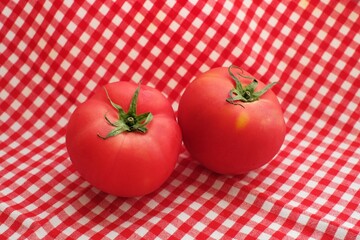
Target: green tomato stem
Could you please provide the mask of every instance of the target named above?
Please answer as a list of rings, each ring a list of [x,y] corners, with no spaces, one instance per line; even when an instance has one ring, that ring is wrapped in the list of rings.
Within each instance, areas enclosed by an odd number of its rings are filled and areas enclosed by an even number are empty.
[[[229,97],[225,100],[228,102],[235,105],[240,105],[244,107],[240,102],[251,102],[256,101],[273,86],[278,82],[274,82],[269,84],[262,89],[262,90],[255,92],[255,88],[257,87],[258,83],[258,82],[254,77],[248,76],[243,74],[244,72],[242,68],[232,65],[228,68],[228,70],[229,74],[236,84],[234,89],[231,89],[229,93]],[[253,80],[251,83],[246,86],[243,87],[238,78],[239,77],[245,78]],[[242,72],[241,73],[237,72],[236,71],[236,76],[232,70],[234,68],[238,69]]]
[[[113,102],[110,97],[105,87],[104,88],[107,97],[110,103],[118,112],[118,120],[112,123],[105,114],[104,117],[107,123],[113,127],[115,127],[105,136],[101,136],[98,132],[97,136],[104,140],[109,139],[107,138],[113,137],[120,134],[124,132],[137,132],[146,133],[148,129],[146,126],[152,121],[153,115],[149,112],[140,115],[136,115],[137,104],[139,92],[140,90],[140,86],[138,86],[132,98],[128,112],[125,112],[121,106]]]

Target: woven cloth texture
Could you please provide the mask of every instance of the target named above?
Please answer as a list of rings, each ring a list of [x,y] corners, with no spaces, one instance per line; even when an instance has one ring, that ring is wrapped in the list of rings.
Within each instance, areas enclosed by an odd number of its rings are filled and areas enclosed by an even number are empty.
[[[150,1],[17,1],[0,2],[0,235],[6,238],[49,239],[115,239],[169,239],[360,239],[360,113],[359,109],[360,97],[360,2],[356,0],[326,1]],[[129,81],[155,87],[169,99],[175,112],[184,89],[198,75],[213,67],[239,65],[265,83],[280,82],[272,88],[281,103],[288,130],[282,149],[271,162],[242,176],[224,176],[212,173],[191,159],[189,153],[183,148],[174,172],[160,189],[146,196],[134,198],[120,198],[105,193],[93,187],[80,176],[69,159],[65,145],[66,126],[72,112],[98,88],[110,82]]]

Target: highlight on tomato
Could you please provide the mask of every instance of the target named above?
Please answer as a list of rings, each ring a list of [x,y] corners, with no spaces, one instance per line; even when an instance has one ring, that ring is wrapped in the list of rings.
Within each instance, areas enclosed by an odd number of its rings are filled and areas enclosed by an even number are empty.
[[[182,131],[183,141],[185,146],[193,158],[212,171],[222,174],[236,175],[245,173],[262,166],[272,160],[282,146],[286,132],[286,128],[281,107],[277,98],[271,88],[275,83],[266,85],[239,67],[231,66],[215,68],[199,75],[194,81],[189,84],[179,102],[178,117],[179,124]]]
[[[92,97],[77,107],[71,116],[67,126],[66,143],[69,156],[76,169],[85,180],[102,191],[122,197],[142,196],[157,190],[168,178],[173,171],[177,161],[181,147],[181,132],[173,110],[168,100],[157,90],[153,88],[128,82],[117,82],[105,85],[102,89],[97,90]]]

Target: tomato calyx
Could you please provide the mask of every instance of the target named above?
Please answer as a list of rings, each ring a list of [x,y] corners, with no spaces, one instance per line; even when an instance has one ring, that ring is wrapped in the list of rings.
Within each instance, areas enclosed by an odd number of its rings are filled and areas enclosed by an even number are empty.
[[[152,120],[153,116],[150,112],[145,113],[138,115],[136,115],[137,102],[140,89],[138,86],[132,98],[128,112],[125,112],[121,106],[113,102],[110,97],[105,87],[104,89],[107,97],[110,103],[118,112],[118,120],[112,123],[108,118],[105,112],[104,118],[108,124],[114,127],[106,136],[101,136],[98,132],[97,136],[104,140],[109,139],[107,138],[113,137],[124,132],[137,132],[146,133],[147,131],[146,125]]]
[[[274,85],[278,82],[274,82],[269,84],[262,89],[262,90],[255,92],[255,90],[258,84],[258,82],[254,77],[246,75],[244,75],[244,72],[242,68],[232,65],[228,68],[228,70],[229,74],[236,84],[234,89],[230,90],[229,95],[229,96],[226,100],[227,102],[235,105],[239,105],[243,107],[245,107],[239,102],[251,102],[256,101]],[[246,86],[242,86],[238,78],[239,77],[245,78],[253,80],[251,83]],[[234,68],[238,69],[242,72],[240,74],[237,70],[236,74],[232,71],[233,69]]]

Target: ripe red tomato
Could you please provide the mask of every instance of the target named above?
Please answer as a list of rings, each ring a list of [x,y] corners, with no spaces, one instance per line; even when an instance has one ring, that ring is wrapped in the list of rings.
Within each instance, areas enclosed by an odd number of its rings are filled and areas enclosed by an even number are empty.
[[[286,132],[286,127],[280,105],[275,95],[270,89],[273,84],[266,86],[241,68],[231,66],[211,69],[197,77],[186,89],[180,100],[178,112],[178,120],[182,131],[183,141],[192,158],[198,161],[209,169],[222,174],[241,174],[257,168],[268,162],[277,154],[284,140]]]
[[[181,146],[181,132],[175,118],[174,112],[169,102],[158,90],[145,86],[138,87],[134,84],[129,82],[117,82],[108,84],[102,89],[97,90],[94,95],[76,109],[69,120],[66,136],[66,143],[69,156],[75,167],[83,178],[102,191],[123,197],[141,196],[152,192],[160,187],[165,182],[172,172],[176,164]]]

